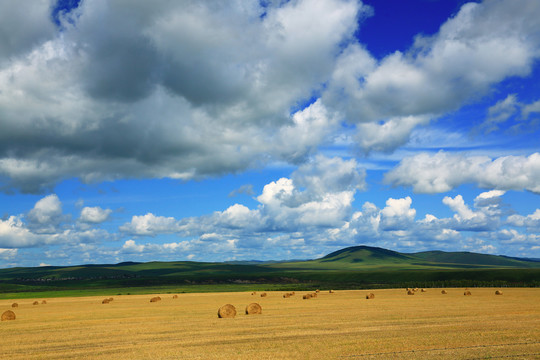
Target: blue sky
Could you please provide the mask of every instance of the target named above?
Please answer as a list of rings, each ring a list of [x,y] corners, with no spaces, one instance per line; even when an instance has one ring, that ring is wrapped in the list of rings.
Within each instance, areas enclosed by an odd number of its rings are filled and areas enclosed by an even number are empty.
[[[178,1],[52,1],[0,3],[0,267],[164,260],[221,261],[251,259],[304,259],[318,257],[343,247],[363,244],[407,252],[430,250],[466,251],[540,258],[540,4],[534,0],[449,1],[349,0],[230,2]]]

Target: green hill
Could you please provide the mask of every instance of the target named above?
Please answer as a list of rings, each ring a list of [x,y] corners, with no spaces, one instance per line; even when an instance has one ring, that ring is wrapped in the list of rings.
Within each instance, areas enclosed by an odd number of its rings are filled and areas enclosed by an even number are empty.
[[[258,262],[218,263],[185,261],[173,262],[153,262],[141,263],[129,262],[114,264],[0,269],[0,292],[63,291],[130,288],[171,287],[175,290],[187,286],[207,286],[208,291],[217,291],[217,286],[231,285],[233,289],[242,289],[259,284],[278,286],[289,289],[296,289],[316,287],[349,288],[361,287],[458,286],[540,286],[540,261],[466,252],[454,252],[432,251],[413,253],[402,253],[377,247],[355,246],[339,250],[314,260],[283,262]]]
[[[422,252],[411,254],[412,256],[432,263],[447,264],[456,264],[467,265],[486,266],[523,267],[536,267],[540,266],[537,262],[529,260],[511,258],[502,256],[465,252],[454,252],[432,251],[428,251],[426,252]]]

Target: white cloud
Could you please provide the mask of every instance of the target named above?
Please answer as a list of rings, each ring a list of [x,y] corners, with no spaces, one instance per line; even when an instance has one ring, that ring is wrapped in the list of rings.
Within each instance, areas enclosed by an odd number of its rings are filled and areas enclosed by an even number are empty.
[[[469,220],[475,217],[476,214],[465,204],[463,199],[461,195],[458,195],[454,198],[448,197],[448,196],[443,199],[443,203],[448,206],[458,214],[454,215],[456,219],[460,221],[465,220]]]
[[[525,76],[529,74],[534,62],[540,55],[538,51],[540,40],[535,29],[539,27],[540,9],[534,2],[523,0],[518,5],[511,1],[489,1],[465,4],[456,15],[444,23],[434,36],[416,36],[414,45],[405,54],[397,51],[378,62],[360,46],[353,44],[343,52],[338,60],[327,91],[322,95],[325,106],[343,112],[346,120],[352,123],[369,123],[359,126],[359,144],[367,153],[371,150],[390,151],[406,143],[413,128],[420,124],[426,124],[430,119],[457,109],[465,103],[478,98],[487,93],[491,86],[510,76]],[[390,142],[385,144],[382,139],[386,139]]]
[[[416,210],[411,208],[412,200],[409,196],[405,198],[397,199],[389,198],[386,202],[386,207],[381,210],[381,225],[384,230],[402,230],[407,229],[412,222],[413,222],[416,215]]]
[[[180,231],[180,226],[177,220],[171,217],[156,216],[150,212],[145,215],[139,216],[133,216],[131,222],[125,224],[120,227],[120,231],[133,235],[146,236],[155,236],[159,234],[174,233]]]
[[[79,221],[86,223],[98,224],[107,221],[112,211],[111,209],[103,209],[100,207],[84,207],[81,211]]]
[[[33,233],[26,228],[20,217],[15,216],[11,216],[5,220],[0,220],[0,247],[18,248],[23,247],[32,246],[38,243],[42,237]]]
[[[408,142],[413,129],[420,125],[426,125],[430,120],[429,116],[406,116],[391,118],[382,123],[373,122],[357,125],[358,130],[355,139],[360,147],[367,152],[372,151],[376,151],[385,152],[392,151]]]
[[[118,2],[81,2],[71,23],[63,22],[63,32],[43,32],[35,36],[35,45],[19,48],[20,57],[0,58],[0,118],[0,174],[5,192],[15,188],[27,192],[39,192],[66,178],[77,177],[86,182],[131,178],[164,178],[192,179],[239,171],[273,161],[302,161],[332,134],[336,121],[319,102],[291,116],[291,110],[313,96],[327,79],[343,44],[351,41],[363,5],[351,0],[324,0],[316,3],[305,1],[269,4],[232,2],[219,6],[210,2],[193,4],[158,1],[149,6],[146,1],[133,1],[127,7]],[[49,13],[42,13],[41,21],[32,22],[33,26],[51,22]],[[23,40],[13,31],[14,41]]]
[[[35,231],[39,233],[52,233],[56,232],[58,226],[65,218],[62,211],[62,205],[57,195],[54,193],[43,198],[36,203],[33,209],[28,212],[27,217],[30,227]]]
[[[130,254],[131,253],[141,253],[145,250],[145,246],[143,245],[137,245],[134,240],[127,240],[122,247],[121,252]]]
[[[534,153],[528,156],[505,156],[494,159],[484,156],[467,156],[463,154],[454,154],[441,152],[434,154],[423,153],[410,157],[404,158],[397,167],[385,174],[385,182],[394,186],[412,186],[414,191],[418,193],[435,193],[449,191],[463,184],[472,183],[482,188],[487,188],[503,190],[527,190],[540,194],[540,184],[538,180],[540,176],[540,153]]]
[[[533,232],[540,231],[540,209],[536,209],[535,212],[526,216],[516,214],[508,216],[507,221],[510,225],[518,227],[525,227],[529,229],[529,231]]]

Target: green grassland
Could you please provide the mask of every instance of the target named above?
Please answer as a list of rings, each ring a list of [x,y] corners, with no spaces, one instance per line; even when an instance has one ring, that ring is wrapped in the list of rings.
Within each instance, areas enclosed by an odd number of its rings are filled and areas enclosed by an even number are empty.
[[[260,263],[216,263],[183,261],[179,262],[158,262],[136,263],[130,262],[111,265],[87,265],[64,267],[12,268],[0,270],[0,298],[15,298],[34,297],[39,293],[41,297],[157,293],[207,292],[277,290],[289,291],[322,288],[344,289],[359,288],[493,286],[540,286],[540,262],[536,261],[473,253],[436,251],[407,254],[379,248],[358,246],[340,250],[318,259],[305,261]]]

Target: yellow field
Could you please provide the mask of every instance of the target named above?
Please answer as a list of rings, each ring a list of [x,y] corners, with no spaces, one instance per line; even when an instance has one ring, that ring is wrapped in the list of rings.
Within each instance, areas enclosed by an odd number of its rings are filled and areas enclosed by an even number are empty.
[[[40,299],[8,301],[0,299],[0,312],[13,309],[18,319],[0,322],[0,359],[308,359],[495,359],[500,358],[523,359],[540,359],[540,289],[514,289],[503,289],[505,295],[495,296],[495,289],[471,289],[472,296],[463,296],[463,289],[448,289],[448,295],[442,295],[439,288],[410,296],[403,290],[337,291],[333,294],[321,291],[317,298],[302,300],[303,291],[289,298],[282,298],[282,292],[269,292],[266,298],[242,293],[179,294],[178,299],[173,299],[171,294],[160,294],[162,301],[150,304],[151,295],[116,296],[110,304],[101,304],[102,297],[64,298],[48,298],[45,306]],[[217,308],[227,303],[234,304],[238,313],[234,319],[218,319]],[[245,306],[256,301],[262,306],[262,315],[244,315]],[[371,291],[376,295],[374,299],[366,300],[365,295]],[[11,309],[12,302],[17,302],[20,307]],[[39,300],[39,305],[32,305],[33,300]]]

